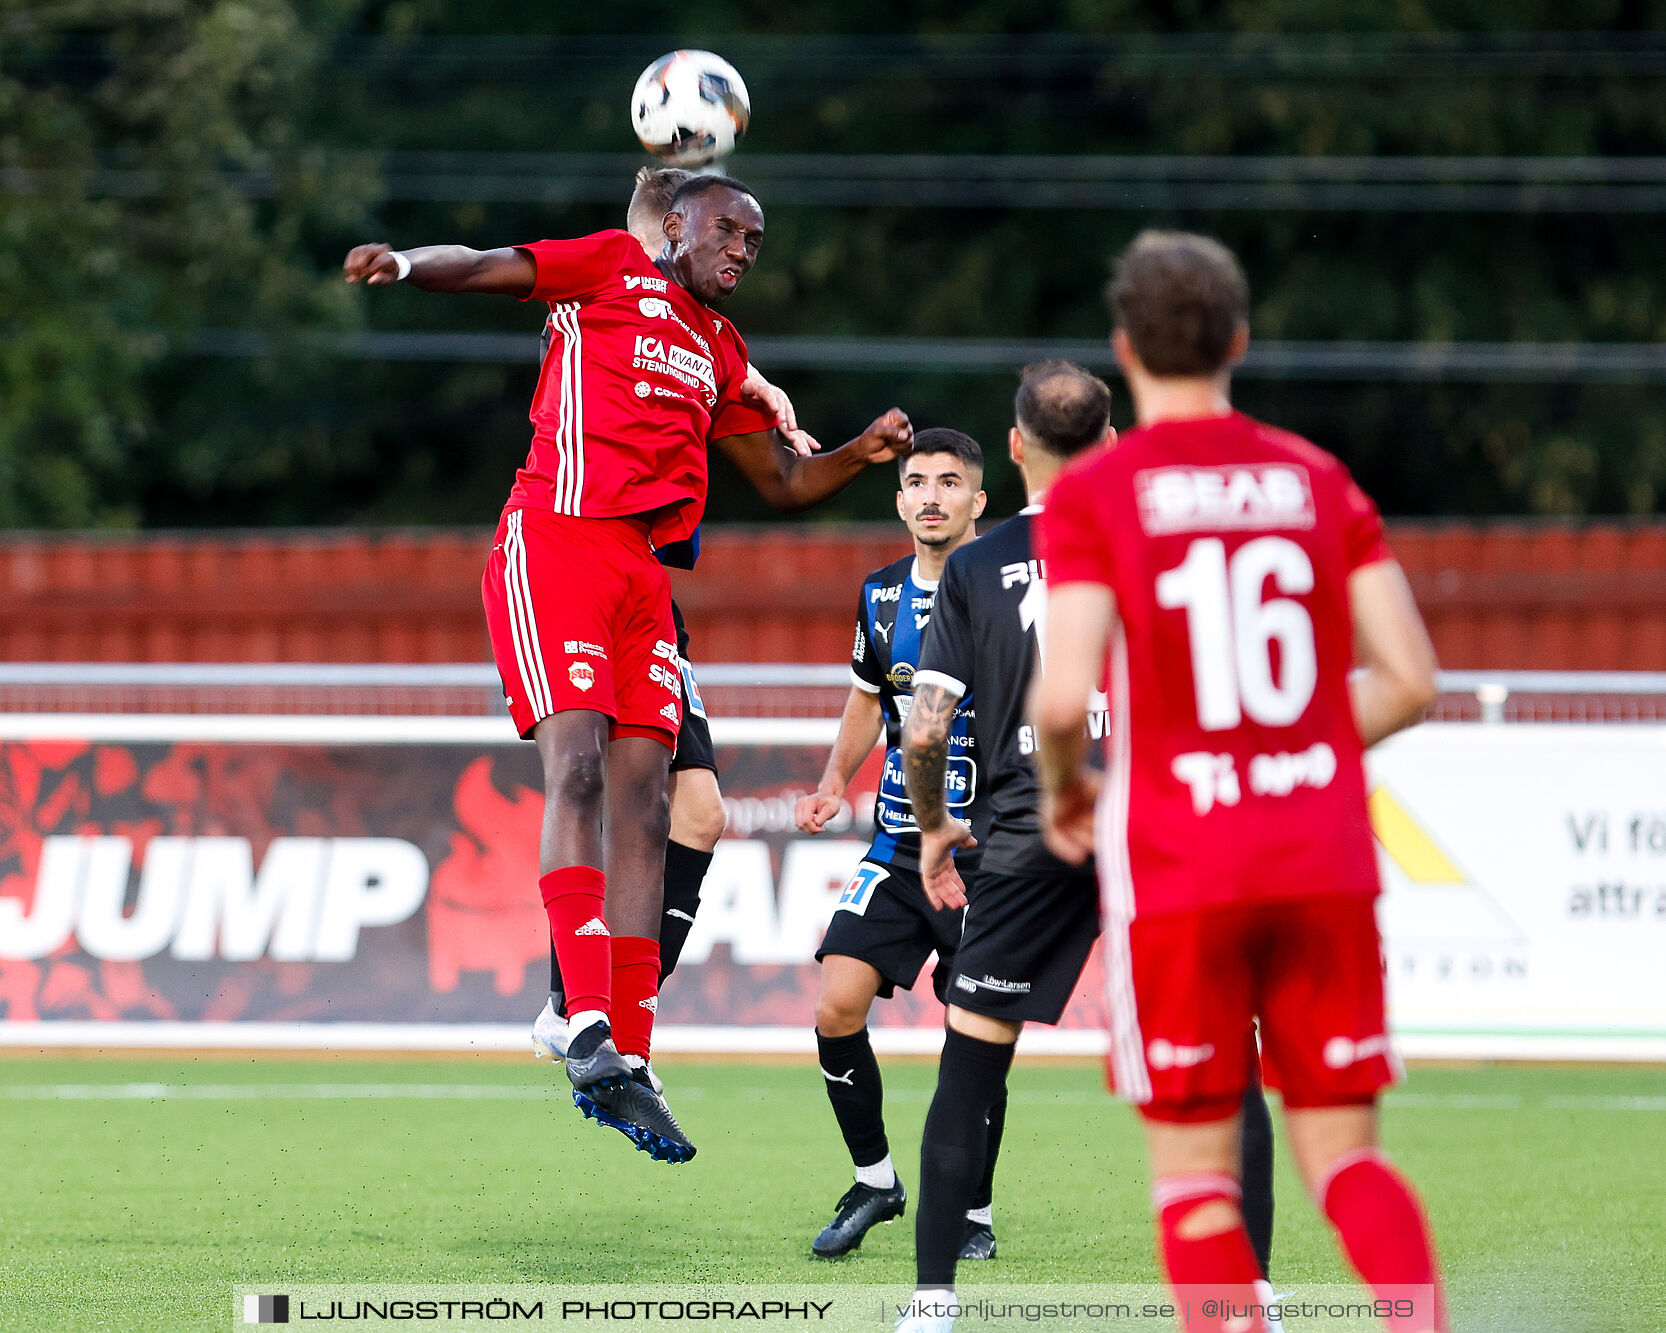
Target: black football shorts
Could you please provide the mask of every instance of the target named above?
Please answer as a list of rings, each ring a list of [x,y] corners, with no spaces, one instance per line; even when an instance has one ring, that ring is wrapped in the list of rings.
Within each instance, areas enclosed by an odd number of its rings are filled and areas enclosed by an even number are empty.
[[[828,953],[849,956],[871,964],[883,977],[878,995],[889,998],[898,987],[911,990],[927,958],[935,951],[940,959],[932,980],[940,1001],[961,934],[963,909],[934,909],[925,895],[918,872],[864,859],[844,889],[815,958],[819,963]]]
[[[673,600],[672,612],[676,633],[680,672],[682,680],[682,723],[673,755],[669,766],[670,770],[705,769],[717,773],[715,751],[706,710],[688,656],[689,636],[679,608]]]
[[[1070,1000],[1100,930],[1097,882],[1091,876],[1015,876],[984,870],[969,885],[966,922],[949,981],[947,1003],[987,1017],[1016,1022],[1056,1023]]]

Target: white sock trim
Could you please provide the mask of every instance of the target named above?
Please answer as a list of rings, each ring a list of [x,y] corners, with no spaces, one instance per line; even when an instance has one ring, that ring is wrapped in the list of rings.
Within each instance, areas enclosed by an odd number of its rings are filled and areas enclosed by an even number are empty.
[[[891,1156],[887,1154],[883,1159],[871,1165],[855,1167],[855,1178],[858,1183],[877,1189],[889,1189],[895,1185],[897,1179]]]
[[[987,1205],[980,1208],[969,1209],[966,1214],[967,1220],[987,1227],[992,1227],[992,1205]]]
[[[607,1021],[607,1016],[605,1012],[594,1010],[586,1010],[572,1015],[568,1021],[570,1039],[577,1037],[588,1028],[596,1023]]]

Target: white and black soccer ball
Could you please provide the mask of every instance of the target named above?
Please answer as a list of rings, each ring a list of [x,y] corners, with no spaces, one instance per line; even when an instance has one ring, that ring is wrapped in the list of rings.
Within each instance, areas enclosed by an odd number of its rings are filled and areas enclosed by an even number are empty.
[[[747,129],[750,113],[749,95],[740,74],[721,57],[703,50],[676,50],[656,60],[643,71],[633,91],[631,111],[634,129],[644,147],[667,165],[686,168],[701,166],[730,154]]]

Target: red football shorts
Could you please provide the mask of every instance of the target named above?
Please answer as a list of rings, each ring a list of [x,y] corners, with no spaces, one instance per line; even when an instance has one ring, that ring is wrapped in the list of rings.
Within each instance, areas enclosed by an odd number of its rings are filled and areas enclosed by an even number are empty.
[[[501,518],[481,586],[492,650],[512,718],[523,738],[544,718],[563,711],[590,710],[610,716],[618,733],[657,735],[673,746],[681,722],[681,689],[668,577],[652,553],[645,522],[634,518],[578,518],[530,509],[508,508]]]
[[[1397,1068],[1386,1032],[1381,944],[1371,896],[1336,896],[1248,903],[1106,924],[1104,949],[1111,1046],[1108,1060],[1111,1086],[1150,1119],[1183,1123],[1217,1120],[1235,1113],[1253,1077],[1254,1046],[1243,1039],[1252,1019],[1259,1019],[1266,1082],[1282,1091],[1287,1108],[1363,1104],[1396,1079]]]

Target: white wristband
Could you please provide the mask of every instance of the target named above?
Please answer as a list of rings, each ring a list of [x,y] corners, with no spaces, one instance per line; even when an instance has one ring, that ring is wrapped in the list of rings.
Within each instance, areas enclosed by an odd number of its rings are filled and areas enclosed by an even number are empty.
[[[412,270],[412,262],[408,255],[400,251],[394,251],[390,253],[396,265],[396,281],[402,281],[409,277]]]

